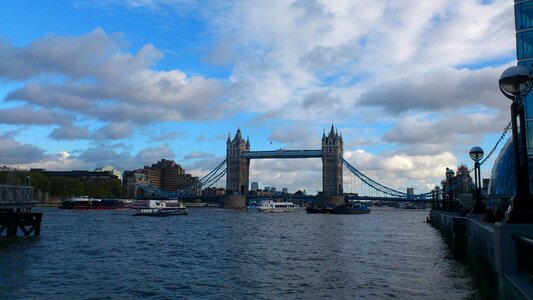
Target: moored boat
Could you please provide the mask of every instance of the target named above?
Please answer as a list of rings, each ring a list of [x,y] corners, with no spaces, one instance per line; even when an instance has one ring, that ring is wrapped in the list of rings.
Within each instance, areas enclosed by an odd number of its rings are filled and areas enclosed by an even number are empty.
[[[325,214],[334,213],[334,211],[332,208],[328,207],[324,207],[308,206],[310,207],[306,207],[306,212],[310,214],[317,214],[315,213]]]
[[[178,215],[188,215],[188,212],[186,208],[183,203],[177,200],[162,200],[145,199],[141,200],[137,200],[132,204],[131,209],[137,209],[137,213],[133,214],[133,216],[155,216],[160,217]]]
[[[247,210],[254,212],[290,212],[295,211],[296,207],[294,203],[292,202],[278,202],[268,199],[267,200],[263,200],[259,202],[253,202],[253,201],[247,206]]]
[[[409,202],[403,202],[399,204],[399,208],[404,209],[417,209],[417,208],[413,203]]]
[[[308,214],[314,214],[318,213],[325,214],[368,214],[371,210],[365,205],[357,203],[348,203],[334,207],[328,206],[310,206],[305,209]]]
[[[365,205],[357,203],[350,203],[352,204],[348,204],[337,206],[335,207],[333,213],[338,214],[366,214],[370,213],[371,210]]]
[[[102,210],[119,209],[123,209],[127,208],[128,202],[118,199],[99,199],[91,198],[88,196],[75,196],[68,199],[62,202],[61,206],[58,207],[61,209],[88,210]]]

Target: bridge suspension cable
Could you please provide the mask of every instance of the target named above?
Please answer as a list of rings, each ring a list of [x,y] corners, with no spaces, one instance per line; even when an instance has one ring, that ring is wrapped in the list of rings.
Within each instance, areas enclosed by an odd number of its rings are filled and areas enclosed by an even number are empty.
[[[361,180],[361,181],[374,190],[396,198],[415,199],[427,199],[431,197],[431,192],[427,193],[412,195],[408,195],[407,193],[396,190],[388,187],[370,178],[358,170],[350,164],[344,159],[342,159],[343,163],[348,169],[349,171]]]
[[[194,194],[197,192],[210,187],[216,184],[227,172],[227,168],[222,168],[226,163],[226,159],[225,159],[211,171],[200,179],[198,183],[194,183],[187,187],[183,189],[175,191],[166,191],[162,189],[149,185],[138,185],[138,189],[139,188],[149,193],[161,196],[168,197],[177,197],[181,196]]]

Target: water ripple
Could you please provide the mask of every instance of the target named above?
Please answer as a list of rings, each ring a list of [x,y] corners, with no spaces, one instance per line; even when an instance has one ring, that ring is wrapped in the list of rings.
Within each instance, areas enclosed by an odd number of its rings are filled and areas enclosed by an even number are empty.
[[[129,211],[76,212],[46,209],[40,238],[22,239],[14,243],[0,245],[0,296],[9,299],[72,299],[164,299],[187,298],[218,299],[261,299],[284,298],[298,299],[321,298],[348,299],[352,298],[407,299],[465,299],[476,295],[475,283],[463,265],[452,260],[449,253],[438,232],[423,222],[429,212],[375,209],[371,214],[358,216],[308,215],[303,211],[284,214],[254,214],[229,210],[200,208],[191,210],[191,215],[172,218],[132,218]]]

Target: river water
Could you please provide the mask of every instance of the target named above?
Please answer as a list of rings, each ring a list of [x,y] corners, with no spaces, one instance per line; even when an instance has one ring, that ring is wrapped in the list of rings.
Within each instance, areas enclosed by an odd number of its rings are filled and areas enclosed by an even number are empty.
[[[369,215],[337,215],[307,214],[301,209],[293,213],[256,213],[214,208],[189,208],[190,215],[161,218],[132,217],[132,211],[69,211],[50,208],[35,208],[44,213],[40,237],[22,238],[0,245],[0,299],[135,299],[139,298],[162,299],[200,298],[205,299],[270,299],[275,298],[308,299],[320,298],[343,299],[365,298],[372,299],[479,299],[473,278],[465,266],[453,259],[438,231],[425,222],[429,210],[406,210],[375,208]]]

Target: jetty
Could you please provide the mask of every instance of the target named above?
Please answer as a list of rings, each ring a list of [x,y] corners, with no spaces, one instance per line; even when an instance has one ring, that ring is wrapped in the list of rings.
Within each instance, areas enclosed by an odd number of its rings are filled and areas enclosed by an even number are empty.
[[[34,235],[39,236],[41,227],[42,213],[35,213],[31,211],[36,203],[33,199],[33,187],[28,184],[27,185],[5,184],[0,184],[0,237],[10,238],[18,235],[19,231],[22,235],[27,236]]]

